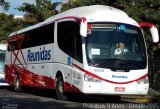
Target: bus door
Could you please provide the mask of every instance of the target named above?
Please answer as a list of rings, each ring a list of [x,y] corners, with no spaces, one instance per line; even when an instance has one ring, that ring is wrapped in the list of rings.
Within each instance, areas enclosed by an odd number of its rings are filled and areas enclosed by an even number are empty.
[[[63,63],[68,66],[62,68],[64,72],[65,77],[65,81],[66,85],[65,85],[67,89],[64,90],[67,90],[72,91],[73,87],[73,85],[77,85],[79,84],[76,79],[75,77],[74,79],[74,74],[78,73],[77,72],[77,68],[76,70],[73,66],[73,64],[78,64],[78,65],[82,63],[82,53],[81,47],[82,49],[81,42],[81,38],[79,34],[80,29],[80,25],[79,22],[74,19],[65,19],[65,21],[59,21],[57,27],[57,34],[58,48],[60,48],[60,51],[59,49],[55,49],[55,52],[62,55],[61,56],[61,58],[59,58],[60,56],[58,55],[55,56],[55,61],[57,61],[61,63]]]
[[[75,22],[74,25],[74,32],[73,47],[73,53],[72,68],[72,91],[74,92],[78,92],[80,88],[82,84],[82,75],[79,69],[76,69],[78,68],[73,65],[77,65],[81,67],[82,67],[83,63],[82,65],[82,38],[80,34],[80,26],[79,22]],[[77,89],[78,87],[79,89]]]
[[[64,66],[60,68],[63,72],[65,81],[65,90],[70,91],[72,90],[72,72],[74,72],[73,69],[72,64],[75,60],[74,59],[74,49],[75,41],[74,43],[75,35],[75,25],[77,25],[77,24],[76,20],[75,20],[71,18],[70,20],[70,18],[68,19],[66,21],[66,19],[62,21],[58,21],[57,24],[57,35],[58,49],[55,49],[55,52],[59,55],[55,55],[55,61],[62,63],[64,63]]]

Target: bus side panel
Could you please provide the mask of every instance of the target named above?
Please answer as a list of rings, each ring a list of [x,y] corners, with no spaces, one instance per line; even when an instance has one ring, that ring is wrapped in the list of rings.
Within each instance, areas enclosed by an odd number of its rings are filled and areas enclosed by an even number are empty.
[[[13,53],[11,56],[11,52],[7,52],[6,57],[10,57],[6,59],[6,79],[9,84],[14,85],[14,80],[17,73],[20,79],[20,85],[23,86],[28,86],[44,88],[52,89],[54,88],[54,84],[53,69],[54,71],[53,63],[54,59],[53,50],[54,45],[52,44],[47,44],[49,45],[44,45],[30,48],[24,49],[22,49],[22,54],[19,50],[19,53],[17,50],[13,52],[18,55],[17,56],[17,60],[16,57]],[[40,52],[42,53],[47,50],[50,51],[50,55],[49,53],[48,56],[45,54],[41,54],[44,56],[48,57],[48,59],[44,60],[40,59],[39,61],[38,59],[33,61],[33,57],[29,57],[32,52],[32,54],[35,53]],[[24,58],[22,57],[23,55],[24,57]]]
[[[5,59],[5,80],[8,84],[13,85],[14,85],[15,74],[13,72],[12,67],[11,69],[12,60],[11,60],[13,57],[10,50],[9,52],[8,50],[9,46],[7,44],[7,47]]]
[[[10,85],[14,85],[15,77],[18,73],[18,75],[20,79],[20,85],[22,86],[26,86],[37,87],[41,88],[54,89],[54,82],[55,82],[53,78],[48,76],[41,75],[37,73],[37,75],[34,71],[34,73],[28,70],[22,69],[21,67],[17,66],[16,65],[12,67],[12,68],[7,65],[6,66],[6,79],[7,83],[12,84]]]
[[[25,71],[24,74],[22,72],[22,78],[21,76],[22,80],[23,80],[28,84],[25,84],[30,86],[44,88],[53,89],[54,87],[54,82],[55,82],[53,77],[52,74],[54,67],[53,68],[53,63],[44,63],[42,64],[35,64],[34,66],[31,64],[27,66],[28,68],[26,69],[29,69]]]
[[[9,65],[5,65],[5,80],[8,84],[13,85],[14,85],[15,74],[13,73],[11,67]]]

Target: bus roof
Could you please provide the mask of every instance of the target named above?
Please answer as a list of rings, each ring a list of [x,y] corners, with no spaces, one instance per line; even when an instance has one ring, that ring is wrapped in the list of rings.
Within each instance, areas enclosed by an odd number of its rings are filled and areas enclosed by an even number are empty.
[[[57,21],[59,19],[67,17],[75,17],[80,18],[85,17],[87,20],[87,22],[118,22],[134,25],[138,26],[138,25],[135,20],[134,20],[127,15],[124,11],[108,6],[100,5],[93,5],[89,6],[86,6],[75,8],[69,10],[56,15],[51,17],[47,19],[43,22],[37,24],[24,29],[18,31],[11,34],[9,35],[12,36],[13,36],[17,34],[20,34],[27,31],[40,27],[51,22]]]

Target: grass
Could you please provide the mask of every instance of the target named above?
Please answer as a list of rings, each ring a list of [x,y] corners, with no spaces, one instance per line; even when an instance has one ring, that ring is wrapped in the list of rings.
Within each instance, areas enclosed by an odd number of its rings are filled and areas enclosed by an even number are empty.
[[[160,92],[153,90],[155,89],[149,88],[148,95],[149,96],[157,98],[160,98]]]

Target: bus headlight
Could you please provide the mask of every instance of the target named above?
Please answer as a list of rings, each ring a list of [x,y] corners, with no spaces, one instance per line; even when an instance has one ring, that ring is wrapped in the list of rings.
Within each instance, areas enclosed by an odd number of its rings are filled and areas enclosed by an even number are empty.
[[[98,79],[91,76],[87,74],[84,75],[84,80],[88,82],[93,82],[100,83],[102,81]]]
[[[148,84],[149,82],[149,81],[148,77],[146,77],[143,79],[136,82],[139,84]]]

